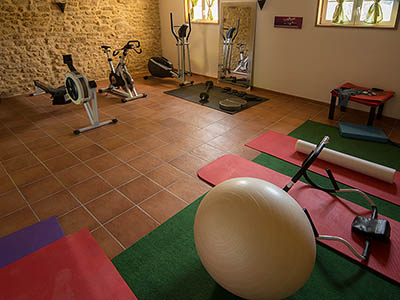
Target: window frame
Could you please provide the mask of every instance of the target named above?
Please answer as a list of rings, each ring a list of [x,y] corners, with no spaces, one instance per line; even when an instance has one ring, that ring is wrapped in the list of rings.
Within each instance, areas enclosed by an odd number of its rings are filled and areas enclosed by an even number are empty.
[[[352,21],[347,24],[337,24],[323,20],[326,16],[326,9],[328,0],[319,0],[317,6],[317,12],[315,26],[322,27],[333,27],[356,28],[393,29],[396,30],[398,26],[399,21],[400,7],[400,0],[394,0],[392,15],[395,14],[394,18],[395,18],[394,22],[388,22],[376,24],[367,24],[360,20],[360,13],[362,5],[363,0],[353,0],[354,4],[352,15]]]
[[[191,23],[206,24],[219,24],[220,20],[220,0],[215,0],[217,3],[218,19],[212,21],[204,19],[191,20]],[[190,0],[184,0],[184,8],[185,18],[185,22],[189,22],[188,17],[188,16],[190,9]],[[202,6],[205,2],[205,0],[200,0],[198,1],[202,1]]]

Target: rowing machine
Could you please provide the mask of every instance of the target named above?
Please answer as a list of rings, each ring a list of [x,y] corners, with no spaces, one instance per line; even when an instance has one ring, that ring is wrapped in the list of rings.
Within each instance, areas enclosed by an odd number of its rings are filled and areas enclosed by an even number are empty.
[[[75,130],[74,133],[77,134],[107,125],[117,123],[117,119],[114,119],[103,122],[99,122],[98,113],[98,109],[96,93],[97,85],[95,81],[88,81],[85,76],[77,71],[73,65],[72,56],[70,55],[63,55],[64,64],[68,66],[70,71],[65,75],[65,85],[56,89],[49,87],[41,82],[36,80],[34,81],[35,87],[35,92],[30,96],[34,96],[48,93],[52,95],[53,101],[53,105],[60,104],[67,104],[72,102],[77,105],[83,104],[90,120],[91,126]]]

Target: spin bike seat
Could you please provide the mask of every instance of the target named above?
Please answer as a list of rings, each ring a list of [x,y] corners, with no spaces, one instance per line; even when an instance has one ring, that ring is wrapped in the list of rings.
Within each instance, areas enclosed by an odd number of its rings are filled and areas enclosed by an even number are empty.
[[[112,48],[110,46],[102,45],[101,48],[106,50]]]

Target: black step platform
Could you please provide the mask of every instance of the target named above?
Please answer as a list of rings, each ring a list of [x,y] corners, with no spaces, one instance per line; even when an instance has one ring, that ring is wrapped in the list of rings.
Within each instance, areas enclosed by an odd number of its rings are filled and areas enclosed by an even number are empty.
[[[206,90],[206,86],[205,83],[201,83],[193,85],[183,87],[173,90],[169,91],[165,91],[164,93],[195,103],[215,109],[229,114],[234,114],[240,111],[231,111],[225,110],[220,108],[219,102],[226,99],[245,99],[248,103],[246,107],[239,110],[242,111],[248,108],[264,102],[270,99],[261,97],[245,93],[250,96],[243,95],[244,92],[241,93],[234,90],[228,91],[221,87],[215,86],[208,92],[209,96],[208,102],[200,102],[200,94]],[[237,96],[238,94],[244,96],[243,98]]]

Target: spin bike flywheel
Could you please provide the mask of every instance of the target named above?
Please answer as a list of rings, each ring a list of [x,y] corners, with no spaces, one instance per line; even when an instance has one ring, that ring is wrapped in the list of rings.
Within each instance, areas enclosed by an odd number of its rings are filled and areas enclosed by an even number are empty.
[[[120,76],[115,73],[110,73],[109,78],[111,85],[115,87],[121,87],[125,85],[125,84],[121,76]]]
[[[81,104],[85,103],[90,100],[89,85],[88,81],[84,75],[76,71],[72,72],[68,72],[65,77],[66,97],[67,99],[72,101],[75,104]]]

